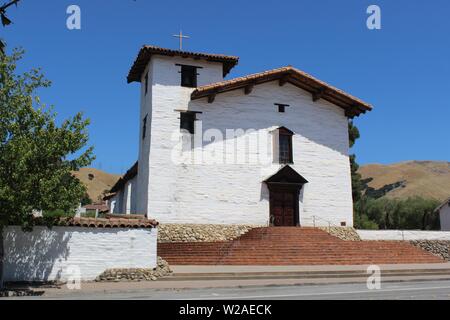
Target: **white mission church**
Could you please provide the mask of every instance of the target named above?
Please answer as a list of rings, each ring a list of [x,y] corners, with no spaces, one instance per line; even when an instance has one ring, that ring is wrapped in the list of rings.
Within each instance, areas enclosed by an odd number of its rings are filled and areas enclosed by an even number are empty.
[[[371,110],[371,105],[304,72],[290,66],[227,80],[223,79],[238,62],[238,57],[173,50],[152,46],[143,46],[128,75],[128,82],[140,82],[139,154],[137,162],[117,183],[111,190],[110,204],[112,213],[129,214],[144,214],[162,223],[231,224],[288,226],[334,225],[353,226],[353,212],[349,149],[348,123],[349,119]]]

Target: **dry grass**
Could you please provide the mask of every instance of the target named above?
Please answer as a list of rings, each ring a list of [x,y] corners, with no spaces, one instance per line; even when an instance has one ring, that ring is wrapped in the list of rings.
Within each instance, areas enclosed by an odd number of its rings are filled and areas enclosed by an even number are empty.
[[[109,189],[115,184],[120,177],[120,175],[116,175],[107,173],[103,171],[93,168],[82,168],[74,174],[77,178],[86,185],[88,192],[89,197],[95,202],[99,200],[99,198],[104,190]],[[94,175],[92,180],[89,178],[89,174]]]
[[[450,162],[420,161],[409,161],[388,165],[373,164],[362,166],[359,171],[364,179],[371,177],[374,179],[368,185],[373,188],[379,189],[386,185],[401,181],[406,181],[405,187],[401,187],[393,190],[387,193],[385,197],[394,198],[404,198],[412,196],[421,196],[427,198],[433,198],[442,202],[450,196]]]

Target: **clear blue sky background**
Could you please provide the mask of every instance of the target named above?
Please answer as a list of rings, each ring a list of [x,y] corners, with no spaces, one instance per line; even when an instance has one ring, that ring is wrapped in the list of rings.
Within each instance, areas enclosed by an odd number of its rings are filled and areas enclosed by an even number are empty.
[[[91,119],[90,142],[94,146],[97,159],[93,166],[113,173],[122,173],[137,159],[139,90],[137,84],[126,84],[126,75],[142,44],[151,44],[177,49],[177,40],[171,36],[181,29],[192,38],[184,43],[187,50],[240,55],[240,63],[228,77],[233,77],[291,64],[373,104],[374,111],[356,120],[362,136],[354,149],[360,163],[389,163],[407,160],[450,160],[450,18],[450,2],[446,0],[420,1],[403,0],[389,1],[374,0],[254,1],[226,1],[200,0],[192,1],[96,0],[46,1],[22,0],[18,8],[12,8],[8,13],[14,24],[0,30],[9,47],[22,46],[26,51],[22,70],[36,66],[42,67],[47,77],[53,81],[53,87],[40,92],[44,102],[55,105],[60,120],[81,110]],[[66,7],[71,4],[80,5],[82,12],[82,30],[70,32],[66,27]],[[378,4],[382,10],[382,31],[371,31],[366,28],[366,10],[369,4]]]

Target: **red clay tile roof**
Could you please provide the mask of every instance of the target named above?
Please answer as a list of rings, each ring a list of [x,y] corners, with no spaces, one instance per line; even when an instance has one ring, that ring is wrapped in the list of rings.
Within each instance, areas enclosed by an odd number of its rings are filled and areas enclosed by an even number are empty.
[[[348,116],[352,117],[371,110],[373,106],[343,91],[320,80],[306,73],[290,66],[280,68],[258,73],[223,81],[199,87],[191,93],[191,100],[199,99],[204,97],[215,96],[216,94],[243,88],[250,88],[255,85],[276,80],[280,80],[280,86],[287,82],[299,87],[313,94],[314,99],[322,98],[345,109]]]
[[[158,222],[153,219],[121,219],[113,218],[109,219],[101,218],[88,218],[83,217],[79,218],[68,218],[62,219],[56,224],[59,226],[85,227],[100,228],[154,228],[158,226]]]
[[[219,54],[199,53],[184,51],[168,49],[155,46],[144,45],[140,50],[136,59],[134,63],[129,72],[127,79],[128,83],[135,82],[133,81],[140,82],[142,74],[146,66],[150,60],[152,55],[179,56],[184,58],[203,59],[208,61],[217,62],[221,62],[223,65],[223,75],[225,76],[238,62],[239,58],[235,56],[231,56]]]

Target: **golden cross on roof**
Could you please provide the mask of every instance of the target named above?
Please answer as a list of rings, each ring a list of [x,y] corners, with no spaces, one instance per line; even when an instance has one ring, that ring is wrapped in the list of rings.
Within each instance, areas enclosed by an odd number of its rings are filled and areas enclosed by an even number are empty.
[[[173,37],[175,37],[179,38],[179,49],[182,50],[182,44],[183,38],[190,38],[189,36],[183,35],[181,29],[179,33],[180,34],[173,35]]]

